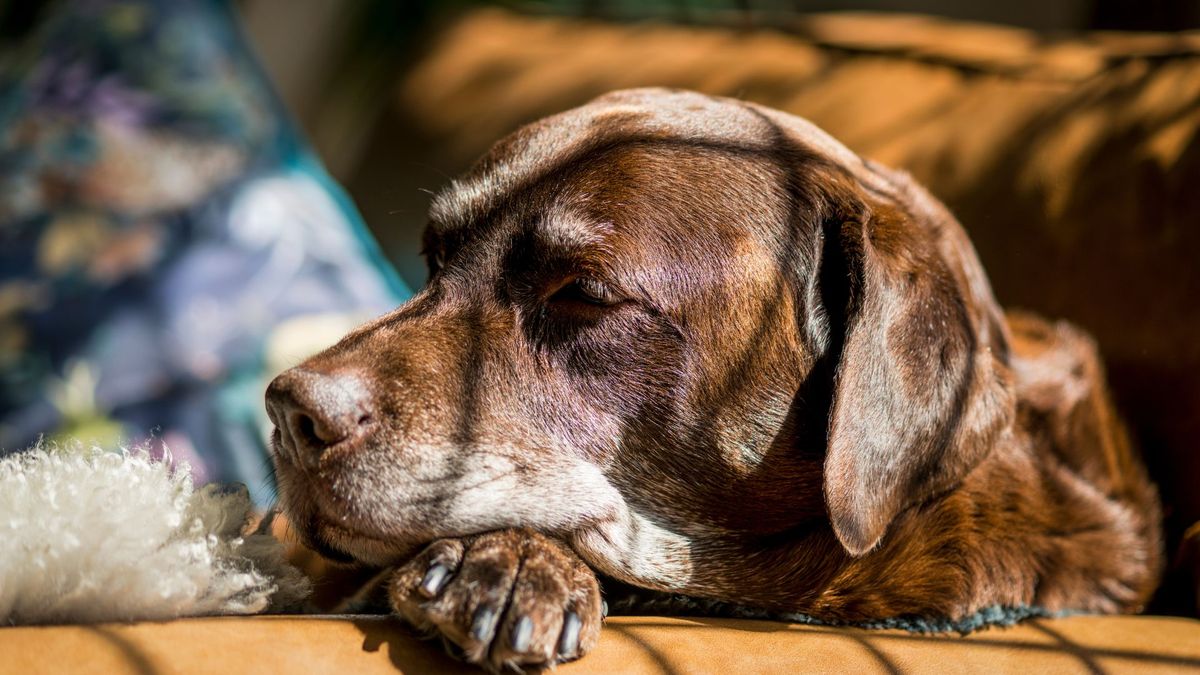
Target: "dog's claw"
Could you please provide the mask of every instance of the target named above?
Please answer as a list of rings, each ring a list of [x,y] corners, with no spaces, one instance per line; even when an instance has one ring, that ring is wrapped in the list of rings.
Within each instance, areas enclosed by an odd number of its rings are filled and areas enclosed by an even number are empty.
[[[579,644],[580,632],[582,625],[580,617],[574,612],[568,612],[565,616],[561,635],[559,640],[558,649],[559,655],[563,658],[573,658],[576,654]]]
[[[456,539],[440,539],[393,572],[388,595],[394,610],[416,628],[440,635],[459,650],[463,659],[494,670],[548,667],[586,654],[596,643],[601,626],[601,599],[596,575],[565,543],[528,530],[502,530]]]
[[[483,606],[478,609],[474,616],[470,632],[471,638],[478,642],[483,643],[489,642],[494,628],[496,616],[496,612],[491,606]]]
[[[434,563],[427,571],[422,579],[419,588],[420,592],[427,598],[433,598],[440,592],[446,581],[449,575],[449,569],[446,565],[439,563]]]
[[[533,632],[533,623],[529,616],[522,616],[515,624],[512,630],[510,642],[512,648],[515,652],[522,653],[528,650]]]

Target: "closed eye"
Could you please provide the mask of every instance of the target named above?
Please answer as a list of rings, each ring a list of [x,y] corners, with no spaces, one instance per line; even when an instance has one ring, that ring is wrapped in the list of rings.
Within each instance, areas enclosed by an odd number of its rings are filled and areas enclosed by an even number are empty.
[[[426,263],[429,277],[431,279],[444,268],[447,260],[447,245],[444,238],[435,235],[435,228],[432,223],[426,227],[423,235],[422,248],[420,252]]]
[[[590,277],[576,277],[555,290],[546,300],[549,305],[567,308],[574,306],[584,308],[602,308],[613,307],[622,303],[626,300],[609,285]]]

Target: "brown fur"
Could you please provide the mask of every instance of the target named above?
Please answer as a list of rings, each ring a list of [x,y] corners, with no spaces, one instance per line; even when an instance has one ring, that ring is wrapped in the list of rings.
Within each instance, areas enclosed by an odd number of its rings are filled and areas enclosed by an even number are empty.
[[[457,551],[480,532],[529,527],[503,535],[494,584],[462,571],[476,590],[455,601],[412,602],[432,549],[397,575],[392,594],[400,613],[463,644],[481,593],[511,594],[523,561],[552,559],[581,598],[595,582],[579,563],[634,585],[847,621],[912,614],[960,617],[994,604],[1115,612],[1137,611],[1153,591],[1161,566],[1158,502],[1110,401],[1094,344],[1076,328],[999,310],[966,233],[942,205],[901,173],[862,160],[804,121],[752,104],[660,90],[630,90],[524,128],[507,139],[435,201],[426,238],[433,276],[422,294],[273,382],[267,405],[285,434],[276,454],[284,505],[315,547],[380,565],[404,563],[428,543]],[[537,664],[566,656],[545,651],[566,602],[556,590],[538,611],[539,653],[516,661]],[[497,643],[464,645],[473,661],[496,665],[514,656]],[[511,609],[489,641],[535,610]],[[593,602],[582,616],[589,632],[601,619]]]

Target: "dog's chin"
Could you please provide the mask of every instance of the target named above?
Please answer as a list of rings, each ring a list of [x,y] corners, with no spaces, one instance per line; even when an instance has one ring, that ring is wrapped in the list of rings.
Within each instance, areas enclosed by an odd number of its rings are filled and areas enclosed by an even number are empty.
[[[398,564],[406,561],[433,539],[429,537],[378,534],[364,532],[346,519],[334,517],[309,495],[299,498],[293,497],[290,490],[281,490],[279,505],[291,526],[303,545],[334,563],[349,565],[357,564],[380,567]]]
[[[379,538],[363,534],[341,525],[329,522],[323,519],[316,519],[311,524],[311,528],[304,536],[307,545],[322,556],[336,563],[345,564],[359,564],[375,567],[386,567],[403,563],[415,555],[426,542],[396,538]]]

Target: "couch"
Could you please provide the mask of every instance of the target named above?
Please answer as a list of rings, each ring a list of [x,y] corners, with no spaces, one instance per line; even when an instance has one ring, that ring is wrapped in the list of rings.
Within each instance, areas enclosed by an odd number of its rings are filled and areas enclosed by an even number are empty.
[[[1069,320],[1093,333],[1099,343],[1117,403],[1132,429],[1165,503],[1168,548],[1185,592],[1162,600],[1175,611],[1195,613],[1200,540],[1184,541],[1184,533],[1200,520],[1200,355],[1200,272],[1200,226],[1200,31],[1164,34],[1102,32],[1060,36],[913,15],[846,13],[808,15],[766,28],[664,25],[657,23],[620,24],[576,18],[534,17],[486,8],[450,20],[398,82],[392,112],[379,123],[351,190],[379,239],[414,285],[421,283],[423,266],[418,257],[424,194],[387,188],[396,185],[434,186],[467,166],[495,140],[522,123],[577,105],[614,88],[660,85],[748,99],[806,117],[864,156],[908,170],[948,205],[969,231],[1002,305]]]
[[[852,13],[813,15],[770,29],[608,23],[583,19],[531,17],[499,10],[477,10],[448,23],[399,81],[391,116],[381,122],[357,178],[348,185],[384,246],[401,254],[401,267],[417,285],[423,278],[411,272],[424,215],[422,192],[388,189],[384,184],[435,187],[444,179],[430,175],[427,165],[454,176],[499,138],[521,124],[582,103],[611,89],[649,85],[678,87],[751,100],[806,117],[860,154],[909,171],[952,209],[973,239],[1001,304],[1071,320],[1097,336],[1119,404],[1130,422],[1163,493],[1175,535],[1200,519],[1200,453],[1193,452],[1200,438],[1200,280],[1196,267],[1200,252],[1200,32],[1168,34],[1092,33],[1080,36],[1045,36],[1014,28],[955,22],[920,16]]]
[[[817,15],[772,30],[611,24],[481,9],[448,22],[429,40],[423,57],[399,76],[391,110],[381,123],[359,175],[350,185],[385,247],[413,250],[419,222],[381,228],[408,197],[379,186],[412,181],[423,161],[459,170],[496,138],[525,121],[574,105],[612,88],[654,84],[739,96],[805,115],[863,154],[909,170],[949,204],[969,229],[1002,303],[1076,321],[1099,337],[1119,404],[1127,415],[1167,503],[1173,565],[1181,581],[1164,592],[1163,605],[1194,612],[1196,586],[1188,571],[1198,560],[1200,534],[1184,542],[1186,526],[1200,519],[1200,454],[1193,451],[1200,434],[1200,215],[1200,34],[1148,35],[1102,34],[1049,39],[1016,29],[947,22],[923,17],[851,14]],[[702,618],[613,617],[594,654],[560,672],[1167,672],[1200,671],[1200,620],[1166,616],[1076,616],[979,631],[966,637]],[[452,672],[460,667],[391,618],[354,616],[199,618],[156,624],[0,628],[0,672],[213,673],[240,672]]]

